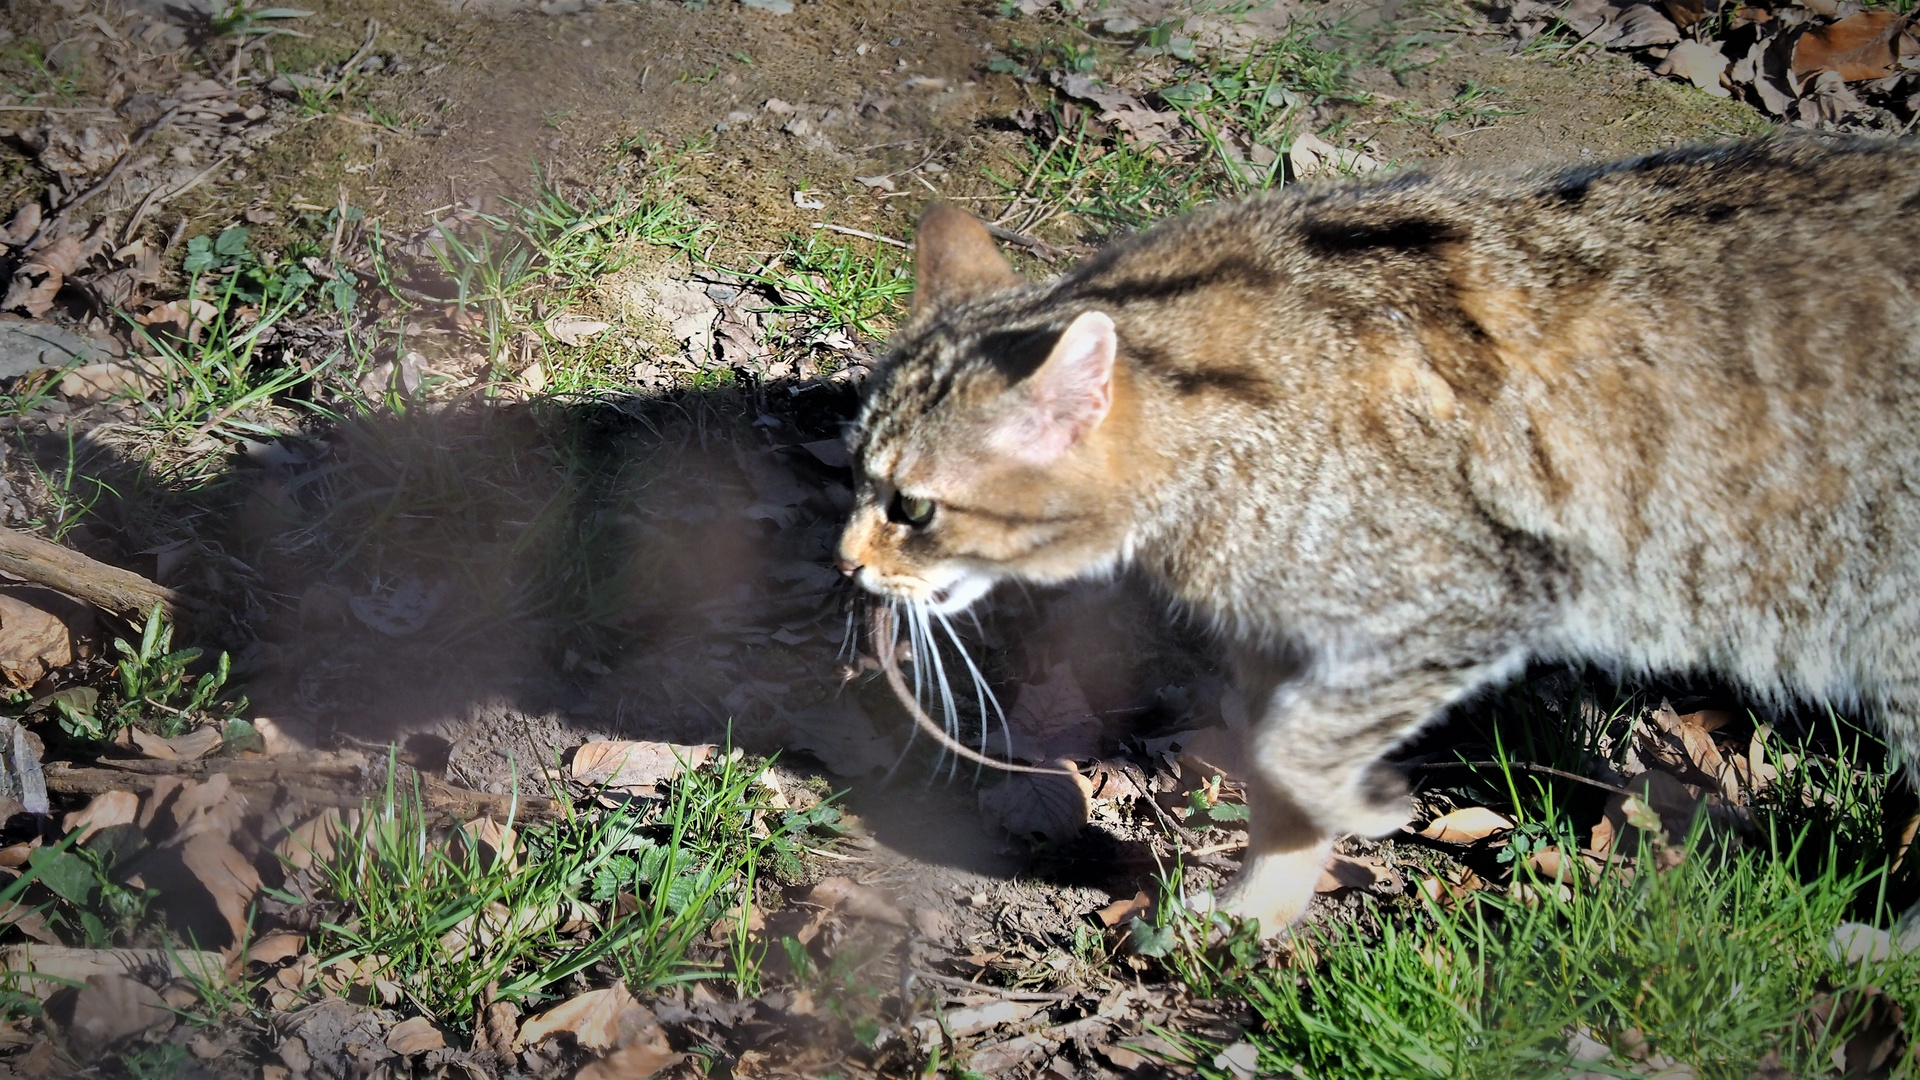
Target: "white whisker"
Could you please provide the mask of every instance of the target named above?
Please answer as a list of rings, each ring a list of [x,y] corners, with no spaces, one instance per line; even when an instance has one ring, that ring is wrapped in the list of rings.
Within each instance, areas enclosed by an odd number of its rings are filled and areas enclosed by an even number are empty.
[[[938,615],[939,621],[961,657],[966,664],[978,697],[981,723],[980,750],[983,755],[988,751],[987,734],[990,724],[987,711],[990,706],[998,718],[1007,752],[1011,752],[1010,730],[1004,711],[976,663],[972,659],[951,621],[944,615]],[[976,763],[976,781],[983,766]]]

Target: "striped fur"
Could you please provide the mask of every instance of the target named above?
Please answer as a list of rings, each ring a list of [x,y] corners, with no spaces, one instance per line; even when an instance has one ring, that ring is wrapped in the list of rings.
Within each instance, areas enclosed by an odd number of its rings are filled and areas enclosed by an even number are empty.
[[[929,212],[913,318],[871,389],[851,438],[862,486],[841,546],[843,565],[876,593],[950,612],[1003,581],[1057,582],[1133,568],[1215,629],[1259,718],[1245,771],[1253,794],[1252,849],[1228,906],[1276,931],[1301,913],[1334,834],[1391,830],[1405,819],[1404,787],[1377,759],[1449,704],[1543,659],[1598,663],[1625,671],[1716,671],[1763,696],[1865,708],[1908,755],[1920,748],[1920,199],[1920,145],[1910,142],[1767,141],[1687,150],[1547,175],[1492,177],[1416,172],[1373,184],[1312,188],[1202,210],[1110,247],[1047,285],[1018,283],[977,225],[947,209]],[[1108,410],[1063,456],[1038,464],[994,450],[994,439],[1045,397],[1031,387],[1067,324],[1090,310],[1110,316],[1117,338]],[[936,507],[924,526],[899,520],[899,491]]]

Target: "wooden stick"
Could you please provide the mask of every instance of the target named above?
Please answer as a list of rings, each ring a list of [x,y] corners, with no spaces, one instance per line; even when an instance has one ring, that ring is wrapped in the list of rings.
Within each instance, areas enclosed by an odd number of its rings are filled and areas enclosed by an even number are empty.
[[[177,619],[192,603],[183,595],[125,569],[108,565],[29,533],[11,529],[0,529],[0,571],[47,587],[116,614],[135,616],[144,614],[158,603],[169,617]]]

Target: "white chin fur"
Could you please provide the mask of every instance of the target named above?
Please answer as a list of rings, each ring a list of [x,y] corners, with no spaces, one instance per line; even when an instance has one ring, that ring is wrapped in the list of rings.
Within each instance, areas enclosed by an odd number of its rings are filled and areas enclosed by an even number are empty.
[[[993,580],[987,577],[962,570],[955,573],[937,575],[941,578],[951,577],[952,580],[937,584],[919,599],[931,612],[942,615],[955,613],[965,610],[991,590],[994,584]]]

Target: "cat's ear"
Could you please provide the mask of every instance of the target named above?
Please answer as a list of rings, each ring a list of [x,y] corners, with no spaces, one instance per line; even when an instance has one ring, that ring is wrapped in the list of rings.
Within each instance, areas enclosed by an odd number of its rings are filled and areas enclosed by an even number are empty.
[[[948,204],[933,202],[923,211],[916,230],[915,281],[910,313],[916,318],[938,309],[1024,284],[1024,280],[1001,254],[984,224],[970,213]]]
[[[1041,365],[1012,388],[1014,402],[1011,413],[990,436],[991,445],[1004,454],[1036,464],[1046,464],[1059,458],[1094,430],[1106,418],[1113,401],[1112,385],[1117,343],[1114,323],[1104,312],[1092,311],[1081,314],[1064,330]]]

